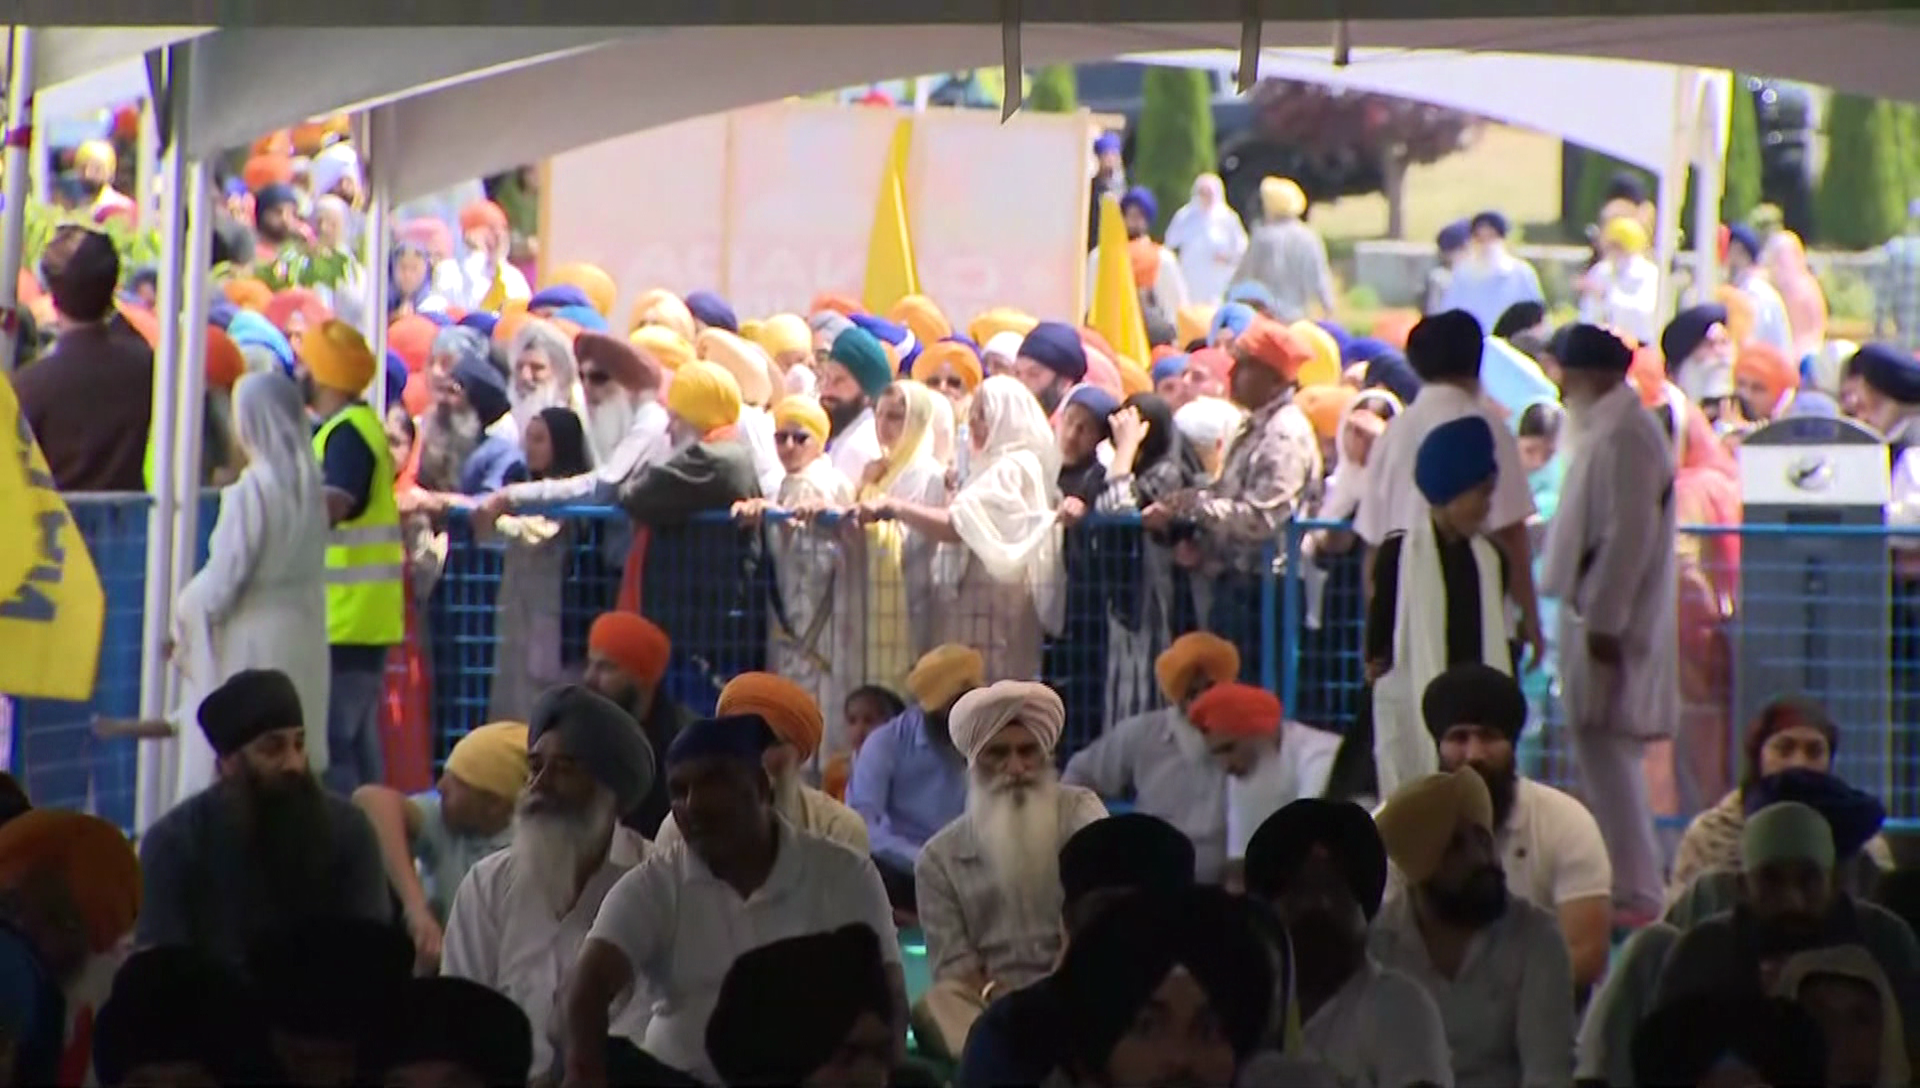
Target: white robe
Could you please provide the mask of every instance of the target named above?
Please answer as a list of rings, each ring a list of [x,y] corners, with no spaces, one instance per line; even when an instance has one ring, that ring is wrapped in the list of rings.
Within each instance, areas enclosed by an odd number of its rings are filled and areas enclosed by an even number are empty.
[[[1596,727],[1646,741],[1672,737],[1678,718],[1674,461],[1669,445],[1631,387],[1623,383],[1582,413],[1582,443],[1567,466],[1559,503],[1546,543],[1540,595],[1559,600],[1562,697],[1572,729]],[[1589,632],[1619,636],[1624,650],[1618,683],[1596,683],[1595,664],[1584,650]]]
[[[174,608],[173,636],[183,681],[183,697],[175,717],[179,740],[174,799],[195,795],[215,780],[214,754],[197,725],[197,709],[204,696],[239,671],[252,668],[278,669],[290,676],[301,700],[309,761],[317,775],[328,766],[327,715],[330,670],[324,572],[329,523],[323,498],[317,488],[305,504],[251,467],[223,491],[206,563],[187,585]]]
[[[1238,216],[1223,200],[1209,209],[1192,202],[1176,211],[1165,233],[1165,248],[1175,253],[1191,299],[1203,305],[1217,305],[1225,293],[1233,274],[1249,245],[1248,235]]]

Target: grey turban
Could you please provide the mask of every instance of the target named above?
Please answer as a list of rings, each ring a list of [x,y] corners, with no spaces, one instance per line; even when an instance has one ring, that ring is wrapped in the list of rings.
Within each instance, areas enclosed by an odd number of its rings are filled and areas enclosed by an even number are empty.
[[[559,732],[572,756],[615,795],[618,812],[623,816],[631,812],[647,794],[656,777],[655,754],[635,719],[613,702],[580,684],[571,684],[548,690],[538,698],[530,716],[528,742],[530,750],[547,731]]]

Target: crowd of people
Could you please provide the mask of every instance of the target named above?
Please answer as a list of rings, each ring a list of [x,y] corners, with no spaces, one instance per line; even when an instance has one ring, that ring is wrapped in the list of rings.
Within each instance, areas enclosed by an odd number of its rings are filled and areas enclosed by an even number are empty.
[[[1908,1083],[1920,972],[1911,883],[1878,838],[1885,806],[1833,773],[1842,730],[1817,703],[1782,697],[1747,729],[1737,780],[1728,782],[1725,639],[1738,551],[1686,548],[1677,526],[1739,519],[1732,451],[1755,426],[1793,414],[1844,412],[1889,437],[1897,519],[1908,514],[1920,363],[1899,348],[1827,343],[1791,267],[1758,260],[1798,242],[1728,229],[1728,285],[1655,328],[1644,202],[1624,189],[1603,217],[1578,321],[1551,328],[1538,281],[1495,211],[1443,231],[1428,313],[1355,334],[1335,322],[1333,278],[1298,185],[1269,177],[1250,234],[1204,177],[1158,243],[1153,202],[1103,156],[1097,184],[1119,187],[1151,359],[1129,359],[1093,328],[999,307],[958,323],[923,295],[876,312],[829,292],[803,312],[743,317],[715,292],[646,290],[622,316],[620,284],[591,265],[517,271],[504,208],[476,201],[447,229],[404,223],[392,255],[387,360],[343,317],[355,302],[238,274],[211,315],[205,480],[223,487],[209,558],[173,608],[169,649],[184,697],[158,729],[180,746],[173,807],[134,844],[106,821],[9,797],[0,832],[0,1069],[18,1083],[581,1084],[952,1083],[1456,1085]],[[23,413],[63,491],[145,491],[154,328],[107,235],[70,225],[47,246],[35,281],[56,340],[13,378]],[[486,714],[460,724],[435,782],[401,774],[390,726],[426,711],[434,589],[464,531],[501,556]],[[242,172],[262,263],[350,228],[359,177],[332,142],[295,185],[269,149]],[[1355,601],[1360,700],[1311,683],[1291,707],[1260,685],[1266,655],[1311,653],[1337,600]],[[1521,738],[1555,701],[1579,769],[1578,797],[1524,772]],[[1481,379],[1490,344],[1505,345],[1558,394],[1515,408],[1493,402]],[[1302,645],[1274,645],[1261,590],[1279,572],[1308,586]],[[584,544],[620,583],[584,631],[565,601]],[[588,540],[554,506],[614,506],[627,518]],[[1704,800],[1670,865],[1652,818]],[[925,984],[910,985],[904,929],[924,937]],[[1286,534],[1311,517],[1328,522],[1291,555]]]

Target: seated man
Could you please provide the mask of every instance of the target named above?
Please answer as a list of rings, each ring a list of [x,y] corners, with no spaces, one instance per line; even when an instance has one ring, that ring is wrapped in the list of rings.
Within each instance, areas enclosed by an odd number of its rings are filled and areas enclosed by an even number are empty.
[[[348,800],[323,791],[308,762],[301,704],[291,679],[277,670],[242,670],[208,695],[198,709],[199,723],[217,757],[218,782],[178,804],[148,830],[141,843],[142,897],[135,942],[140,946],[186,945],[202,949],[240,970],[253,940],[303,919],[336,915],[388,922],[394,913],[378,845],[367,819]]]
[[[924,930],[933,985],[913,1011],[916,1040],[940,1056],[957,1056],[974,1021],[996,993],[1026,986],[1052,970],[1061,947],[1059,919],[1063,895],[1058,864],[1059,849],[1075,832],[1106,815],[1104,805],[1088,790],[1059,784],[1051,756],[1065,722],[1060,696],[1042,683],[1003,681],[965,694],[951,710],[953,744],[967,757],[970,772],[967,811],[928,841],[915,866],[919,918]]]
[[[915,911],[914,866],[925,842],[965,811],[967,792],[965,758],[955,748],[949,732],[951,711],[958,698],[984,683],[984,662],[978,651],[956,644],[945,644],[925,654],[908,675],[908,688],[916,704],[869,735],[854,766],[846,801],[864,820],[871,836],[873,857],[896,911]]]
[[[1227,860],[1224,881],[1235,890],[1241,885],[1247,844],[1254,831],[1279,808],[1302,797],[1317,797],[1324,791],[1342,737],[1285,718],[1280,699],[1264,689],[1236,682],[1217,685],[1192,703],[1188,716],[1206,738],[1209,754],[1225,773],[1224,796]]]
[[[1371,928],[1370,953],[1385,967],[1400,971],[1424,987],[1440,1008],[1456,1083],[1461,1088],[1552,1088],[1573,1080],[1574,994],[1568,951],[1552,916],[1531,902],[1510,896],[1495,846],[1492,800],[1481,776],[1465,768],[1453,773],[1424,776],[1402,786],[1381,809],[1375,820],[1389,857],[1409,882],[1404,892],[1387,900]]]
[[[1088,788],[1106,799],[1132,798],[1134,810],[1162,818],[1194,842],[1197,879],[1206,882],[1220,881],[1226,862],[1226,773],[1209,755],[1207,740],[1187,716],[1192,702],[1214,685],[1235,680],[1240,670],[1240,655],[1232,643],[1210,633],[1194,632],[1179,636],[1155,661],[1156,680],[1169,706],[1120,721],[1070,759],[1061,777],[1063,784]]]
[[[816,753],[824,733],[824,718],[811,693],[789,680],[773,673],[751,672],[735,676],[721,691],[715,711],[720,715],[758,714],[767,721],[777,740],[765,752],[766,769],[773,786],[775,811],[794,828],[838,842],[864,855],[870,850],[867,828],[855,812],[802,781],[801,768]],[[664,848],[683,840],[671,813],[662,824],[655,845]]]
[[[400,904],[422,968],[437,968],[442,946],[442,926],[455,892],[473,864],[510,843],[513,811],[527,780],[527,727],[520,723],[498,722],[475,728],[453,746],[435,791],[408,796],[383,785],[364,785],[355,790],[353,801],[367,817],[379,842],[387,877]],[[421,881],[423,869],[432,887]]]
[[[742,953],[784,939],[862,923],[878,934],[892,1000],[890,1037],[897,1054],[905,1051],[904,983],[896,934],[879,876],[867,859],[826,838],[796,832],[776,815],[763,755],[775,737],[758,714],[697,721],[681,733],[666,758],[674,815],[685,841],[662,851],[618,883],[607,898],[575,965],[565,1005],[567,1083],[603,1084],[609,1010],[630,987],[649,996],[653,1012],[642,1047],[662,1062],[711,1083],[717,1078],[706,1048],[707,1022],[719,997],[726,970]]]
[[[601,614],[590,627],[587,664],[583,679],[586,686],[615,703],[637,722],[652,752],[665,753],[680,729],[693,719],[693,715],[667,695],[661,683],[669,664],[673,647],[668,635],[655,624],[633,612],[616,611]],[[651,783],[637,807],[622,816],[622,824],[650,839],[655,838],[669,810],[663,775]]]
[[[1422,716],[1436,743],[1441,770],[1450,773],[1468,765],[1482,777],[1492,798],[1496,842],[1510,893],[1556,915],[1571,958],[1576,986],[1583,989],[1597,982],[1607,967],[1611,938],[1611,865],[1597,823],[1582,803],[1566,793],[1518,774],[1514,746],[1527,719],[1528,705],[1519,683],[1499,669],[1475,663],[1450,668],[1429,684],[1422,697]]]
[[[443,974],[482,983],[512,998],[533,1026],[533,1064],[528,1077],[559,1079],[563,1039],[558,1016],[564,981],[611,888],[647,855],[648,843],[618,821],[640,803],[655,776],[654,756],[633,720],[615,704],[577,684],[549,690],[536,703],[529,728],[529,782],[519,802],[510,846],[476,863],[456,893],[446,928]],[[646,1026],[645,1002],[627,1001],[613,1032],[637,1039]]]

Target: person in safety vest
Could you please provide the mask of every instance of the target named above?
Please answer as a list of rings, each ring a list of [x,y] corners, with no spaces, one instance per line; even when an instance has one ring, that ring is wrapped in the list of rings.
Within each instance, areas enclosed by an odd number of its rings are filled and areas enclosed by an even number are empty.
[[[327,728],[329,763],[325,778],[328,787],[347,795],[361,785],[382,783],[384,772],[379,726],[387,650],[402,641],[404,631],[403,552],[400,515],[394,492],[395,467],[380,417],[361,397],[379,369],[362,334],[344,322],[329,319],[303,338],[297,351],[308,374],[308,401],[320,423],[312,444],[321,463],[331,529],[326,555],[326,583],[331,672]]]

